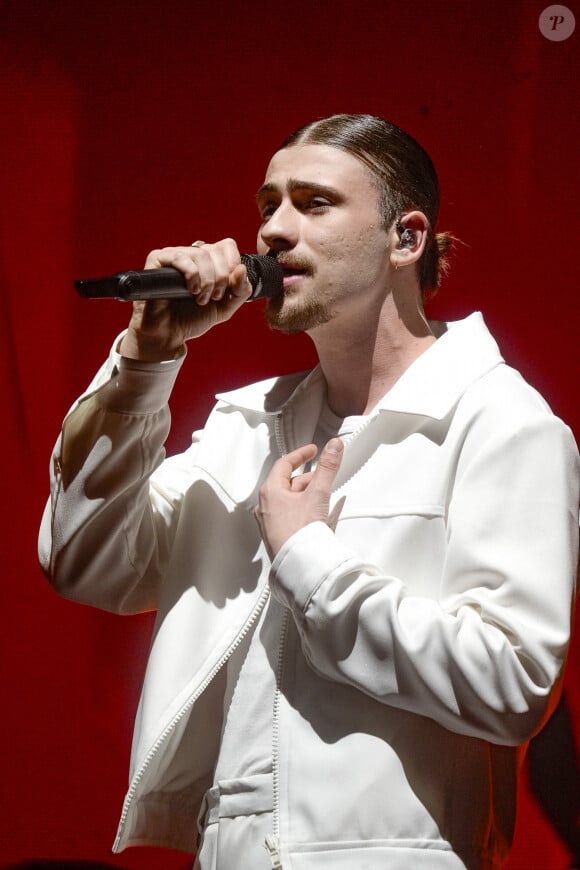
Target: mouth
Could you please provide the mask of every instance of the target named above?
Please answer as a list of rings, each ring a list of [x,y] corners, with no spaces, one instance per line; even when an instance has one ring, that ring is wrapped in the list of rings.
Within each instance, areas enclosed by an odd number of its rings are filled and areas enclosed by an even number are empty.
[[[291,288],[307,275],[307,270],[303,269],[302,270],[285,268],[283,270],[283,277],[282,282],[284,290]]]
[[[285,261],[282,259],[277,259],[283,271],[283,285],[285,289],[289,288],[299,281],[300,279],[309,275],[311,270],[310,271],[309,265],[299,262]]]
[[[302,276],[308,273],[308,269],[304,268],[291,267],[281,264],[283,270],[284,276],[292,277],[293,276]]]

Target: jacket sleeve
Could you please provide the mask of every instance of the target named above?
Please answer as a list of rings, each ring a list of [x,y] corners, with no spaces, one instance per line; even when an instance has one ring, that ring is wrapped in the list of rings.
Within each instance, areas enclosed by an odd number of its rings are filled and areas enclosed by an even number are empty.
[[[272,564],[271,583],[274,594],[291,609],[307,659],[317,672],[327,678],[352,685],[384,703],[431,718],[452,731],[511,746],[527,741],[542,724],[558,693],[570,634],[578,548],[578,454],[570,430],[549,413],[516,430],[489,426],[483,436],[467,436],[461,452],[448,509],[446,555],[441,576],[434,570],[434,598],[419,597],[406,587],[405,577],[389,576],[340,541],[340,521],[336,536],[324,523],[312,523],[293,535],[280,550]]]
[[[159,364],[150,364],[124,359],[113,351],[87,391],[75,404],[67,416],[52,455],[51,470],[51,494],[42,519],[39,537],[39,556],[42,568],[55,589],[65,597],[118,613],[130,613],[156,608],[159,583],[179,509],[181,494],[150,481],[151,476],[165,459],[164,444],[170,425],[168,399],[183,358]]]

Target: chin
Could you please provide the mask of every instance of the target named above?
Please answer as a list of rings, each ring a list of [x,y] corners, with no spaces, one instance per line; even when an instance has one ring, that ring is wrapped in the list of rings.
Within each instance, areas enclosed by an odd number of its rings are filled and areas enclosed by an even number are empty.
[[[327,322],[331,319],[331,314],[327,307],[319,302],[310,300],[306,302],[282,296],[268,300],[265,309],[265,319],[270,327],[284,333],[295,333],[308,331]]]

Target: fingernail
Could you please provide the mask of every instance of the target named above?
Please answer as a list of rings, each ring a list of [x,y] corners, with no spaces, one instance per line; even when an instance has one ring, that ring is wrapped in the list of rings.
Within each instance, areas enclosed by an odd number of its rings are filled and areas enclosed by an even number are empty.
[[[327,443],[326,448],[329,452],[334,453],[338,453],[342,452],[343,446],[343,442],[338,438],[333,438]]]

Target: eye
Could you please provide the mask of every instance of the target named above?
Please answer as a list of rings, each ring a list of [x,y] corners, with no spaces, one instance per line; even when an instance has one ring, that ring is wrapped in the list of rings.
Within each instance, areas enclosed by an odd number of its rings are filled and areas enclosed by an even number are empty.
[[[267,201],[259,204],[259,209],[260,215],[263,221],[267,220],[268,218],[272,216],[278,206],[277,202],[271,201]]]
[[[328,210],[330,206],[329,200],[324,197],[317,195],[310,198],[307,203],[307,209],[312,212],[317,213],[322,213]]]

